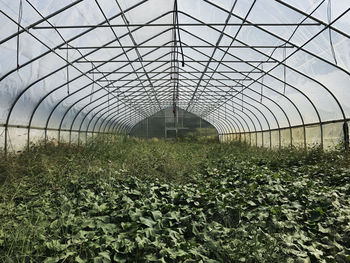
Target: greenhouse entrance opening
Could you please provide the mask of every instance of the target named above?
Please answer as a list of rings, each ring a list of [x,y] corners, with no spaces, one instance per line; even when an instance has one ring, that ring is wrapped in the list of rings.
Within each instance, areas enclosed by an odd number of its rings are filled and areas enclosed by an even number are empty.
[[[218,132],[214,126],[207,121],[194,114],[177,107],[176,106],[175,111],[173,107],[169,107],[164,109],[141,121],[131,130],[130,135],[141,138],[175,139],[179,139],[181,140],[192,137],[213,137],[211,138],[218,137]]]
[[[166,128],[165,133],[166,131],[166,135],[165,138],[168,139],[176,139],[177,137],[177,128]]]

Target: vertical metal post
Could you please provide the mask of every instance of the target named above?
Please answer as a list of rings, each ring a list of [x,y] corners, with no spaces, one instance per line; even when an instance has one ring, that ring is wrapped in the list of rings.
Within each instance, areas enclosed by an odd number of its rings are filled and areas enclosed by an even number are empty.
[[[349,149],[349,128],[348,123],[346,120],[343,125],[344,141],[344,146],[346,151],[350,150]]]
[[[78,131],[78,146],[80,146],[80,135],[81,131],[79,129]]]
[[[177,117],[176,123],[176,127],[180,126],[178,125],[179,119],[179,109],[177,109],[176,112],[176,119]]]
[[[71,145],[72,131],[70,128],[69,135],[69,145]]]
[[[46,148],[47,144],[47,127],[44,127],[44,145]]]
[[[306,135],[306,128],[304,124],[303,126],[303,130],[304,144],[304,149],[307,150],[307,146]]]
[[[8,135],[8,126],[9,125],[5,124],[5,129],[4,133],[5,131],[4,138],[4,152],[6,158],[8,151],[7,152],[8,137],[7,139]]]
[[[28,124],[27,135],[27,151],[31,150],[30,149],[30,127]]]
[[[320,142],[320,146],[323,151],[324,139],[323,129],[323,125],[321,122],[320,125],[320,135],[321,137]]]
[[[148,140],[149,137],[149,118],[147,118],[146,121],[146,134]]]
[[[182,127],[184,127],[184,119],[185,111],[182,111]]]
[[[45,147],[47,144],[47,140],[48,142],[47,138],[48,140],[47,131],[47,126],[45,126],[44,131],[44,141]]]
[[[279,148],[280,150],[282,146],[281,143],[281,129],[278,129],[278,133],[279,139],[278,137],[279,141]]]
[[[163,111],[164,115],[164,139],[166,139],[166,134],[167,136],[166,132],[167,134],[166,125],[166,110]]]

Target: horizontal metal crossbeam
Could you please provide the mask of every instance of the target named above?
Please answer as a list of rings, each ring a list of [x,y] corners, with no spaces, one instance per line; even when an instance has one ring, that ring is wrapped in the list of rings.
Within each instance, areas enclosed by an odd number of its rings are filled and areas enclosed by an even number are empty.
[[[166,23],[153,23],[149,24],[122,24],[100,25],[55,25],[54,27],[48,26],[36,26],[32,29],[64,29],[85,28],[108,28],[110,27],[115,28],[122,27],[120,28],[131,27],[165,27],[171,27],[175,25]],[[259,26],[278,27],[285,27],[306,26],[320,26],[320,23],[307,23],[303,24],[293,23],[259,23],[254,24]],[[223,23],[212,23],[208,24],[190,23],[181,23],[177,26],[182,27],[190,26],[193,27],[197,26],[201,27],[210,25],[211,26],[225,26],[223,25],[232,26],[252,26],[252,24],[232,23],[225,24]]]
[[[212,80],[215,81],[217,80],[222,81],[236,81],[238,80],[233,79],[225,78],[227,79],[220,78],[216,78]],[[134,79],[121,79],[119,80],[115,80],[113,81],[122,82],[129,82],[138,81]],[[164,78],[159,78],[155,79],[153,78],[150,80],[154,81],[158,81],[165,80]],[[98,82],[112,82],[112,80],[107,80],[109,81],[103,80],[98,80]],[[141,79],[141,78],[138,80],[142,81],[146,81],[149,79]],[[193,80],[196,81],[199,79],[195,78],[193,78],[189,80]],[[244,79],[239,79],[238,81],[242,81]],[[204,81],[210,79],[203,79]],[[169,77],[168,80],[171,80]],[[248,78],[247,80],[244,81],[248,81]],[[175,80],[174,78],[173,80]],[[251,78],[250,80],[252,80]]]
[[[96,72],[87,72],[90,74],[109,74],[107,73],[116,74],[122,74],[139,73],[144,73],[140,71],[139,72],[135,71],[126,71],[114,72],[102,71],[98,71]],[[218,71],[218,73],[230,74],[247,73],[263,73],[260,71],[241,71],[237,72],[231,71]],[[147,72],[148,74],[165,73],[173,74],[173,72],[169,71],[156,71],[148,70]],[[201,72],[195,71],[187,71],[184,73],[199,73]],[[215,73],[217,72],[211,71],[207,71],[207,73]],[[103,81],[108,81],[106,80],[100,80]]]
[[[165,46],[147,45],[139,45],[135,46],[129,45],[125,45],[121,46],[67,46],[63,46],[58,49],[64,50],[69,49],[117,49],[121,48],[125,49],[134,48],[154,48],[158,49],[160,48],[164,48],[168,49],[173,47],[169,46]],[[219,48],[241,48],[245,49],[256,48],[262,48],[266,49],[273,48],[294,48],[294,46],[292,45],[264,45],[238,46],[234,46],[220,45]],[[207,45],[191,45],[190,47],[185,47],[185,46],[182,48],[213,48],[213,46]]]
[[[96,63],[129,63],[129,61],[127,60],[91,60],[87,61],[78,61],[74,63],[89,63],[87,64]],[[244,63],[242,64],[251,63],[278,63],[275,61],[255,60],[238,61],[236,60],[224,60],[220,62],[227,63]],[[142,60],[142,62],[149,63],[147,62],[156,63],[171,62],[170,58],[169,60]],[[203,63],[208,61],[206,60],[198,60],[194,61],[188,60],[184,60],[185,65],[186,64],[191,63]],[[212,63],[221,63],[219,62],[213,61]],[[181,61],[175,61],[178,62],[183,62]],[[137,62],[137,61],[138,60],[134,61]]]

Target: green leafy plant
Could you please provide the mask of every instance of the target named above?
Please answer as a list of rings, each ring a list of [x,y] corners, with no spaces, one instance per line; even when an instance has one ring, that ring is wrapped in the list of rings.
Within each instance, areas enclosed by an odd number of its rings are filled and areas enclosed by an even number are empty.
[[[69,145],[42,145],[32,146],[31,151],[0,160],[1,183],[0,196],[0,262],[218,262],[349,262],[350,242],[350,211],[349,207],[350,175],[348,156],[340,152],[302,151],[287,149],[276,151],[249,147],[244,144],[193,143],[136,140],[131,138],[122,137],[100,138],[84,147]]]

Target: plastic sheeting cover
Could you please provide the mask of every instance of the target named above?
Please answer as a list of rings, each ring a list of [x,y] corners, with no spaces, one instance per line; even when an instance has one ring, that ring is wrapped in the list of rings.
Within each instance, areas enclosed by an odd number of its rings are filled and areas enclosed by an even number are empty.
[[[81,131],[130,131],[137,123],[151,115],[174,104],[199,116],[213,124],[220,133],[254,132],[338,120],[347,120],[350,116],[350,94],[348,90],[350,79],[350,2],[346,0],[305,0],[177,0],[177,12],[174,1],[154,0],[65,0],[61,1],[33,0],[0,0],[0,125],[47,128]],[[181,61],[180,37],[185,62],[182,68]],[[177,84],[179,88],[176,100],[173,90]],[[258,144],[262,143],[262,136],[256,139]],[[172,55],[175,51],[180,53],[177,57]],[[179,21],[174,20],[176,13]]]

